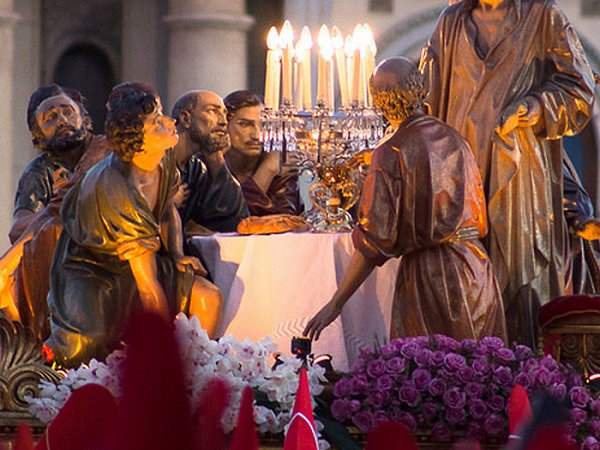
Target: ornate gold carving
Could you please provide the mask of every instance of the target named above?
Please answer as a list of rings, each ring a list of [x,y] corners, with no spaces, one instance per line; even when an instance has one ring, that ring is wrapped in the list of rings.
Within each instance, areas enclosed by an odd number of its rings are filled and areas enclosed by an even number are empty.
[[[38,385],[42,379],[53,382],[58,382],[60,378],[59,374],[44,364],[41,349],[41,345],[35,338],[30,330],[17,323],[0,318],[0,421],[5,412],[14,412],[27,413],[27,403],[24,397],[38,395],[39,391]]]

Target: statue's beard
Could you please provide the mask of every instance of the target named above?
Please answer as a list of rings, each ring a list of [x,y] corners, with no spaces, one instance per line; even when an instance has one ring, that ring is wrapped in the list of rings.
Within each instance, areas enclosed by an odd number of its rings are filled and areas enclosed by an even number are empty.
[[[218,136],[214,136],[210,133],[205,135],[194,129],[190,129],[190,136],[191,140],[199,146],[202,152],[207,153],[213,153],[220,150],[225,150],[229,145],[229,136],[226,132],[222,137]]]
[[[44,151],[57,154],[64,153],[81,146],[85,143],[87,136],[87,131],[85,127],[81,127],[77,129],[69,127],[72,132],[67,134],[57,134],[51,138],[43,142],[42,146]]]

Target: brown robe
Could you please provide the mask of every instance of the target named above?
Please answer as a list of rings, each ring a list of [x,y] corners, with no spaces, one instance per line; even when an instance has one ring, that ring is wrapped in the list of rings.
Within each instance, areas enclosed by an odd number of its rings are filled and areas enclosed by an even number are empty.
[[[504,299],[510,338],[535,346],[537,313],[540,305],[565,292],[565,280],[568,269],[569,237],[562,209],[562,136],[577,134],[587,123],[592,111],[594,78],[576,33],[553,0],[514,0],[518,22],[486,55],[476,45],[477,29],[471,17],[474,1],[464,0],[449,7],[442,13],[435,30],[422,55],[421,66],[430,83],[430,112],[456,129],[465,137],[473,151],[481,173],[487,198],[490,233],[486,244]],[[535,97],[543,108],[543,120],[534,128],[517,128],[503,142],[494,131],[505,108],[527,96]]]
[[[494,335],[506,339],[502,301],[489,259],[478,238],[486,234],[486,214],[481,181],[476,163],[466,142],[457,132],[432,116],[412,116],[374,150],[372,163],[364,184],[359,209],[359,221],[353,233],[354,246],[366,256],[381,264],[389,258],[402,256],[398,270],[392,316],[391,337],[443,334],[459,339]]]
[[[296,215],[301,213],[302,209],[300,203],[300,199],[297,176],[275,176],[272,181],[267,192],[263,191],[250,176],[241,183],[241,186],[250,214],[254,216],[260,216],[276,214],[287,214]]]
[[[104,136],[93,136],[90,141],[85,152],[72,173],[67,184],[60,190],[54,194],[49,203],[42,209],[36,212],[24,234],[32,234],[32,239],[24,245],[22,260],[16,272],[17,286],[17,304],[23,324],[31,329],[36,337],[42,341],[49,335],[47,296],[49,289],[50,270],[55,249],[62,230],[62,225],[59,215],[60,207],[65,194],[91,167],[110,153],[108,142]]]

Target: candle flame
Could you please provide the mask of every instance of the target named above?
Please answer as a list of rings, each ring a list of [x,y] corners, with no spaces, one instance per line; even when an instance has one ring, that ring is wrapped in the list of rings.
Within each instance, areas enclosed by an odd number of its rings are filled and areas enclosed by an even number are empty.
[[[344,47],[344,40],[342,34],[337,26],[333,26],[332,28],[331,35],[332,43],[334,48],[336,49],[340,49]]]
[[[373,55],[374,57],[377,53],[377,48],[372,30],[368,24],[363,24],[363,32],[365,37],[366,43],[366,44],[370,51]]]
[[[283,25],[279,36],[280,42],[280,48],[286,48],[289,46],[293,46],[293,31],[290,21],[286,20]]]
[[[267,46],[270,50],[274,50],[278,48],[279,40],[279,36],[277,30],[274,26],[272,26],[269,31],[267,37]]]
[[[311,34],[310,30],[308,26],[304,26],[301,32],[300,38],[299,42],[302,42],[302,48],[306,49],[307,50],[311,48],[312,48],[313,43]]]
[[[322,56],[326,59],[331,59],[333,55],[334,50],[329,30],[326,25],[322,25],[319,32],[318,39],[319,50]]]

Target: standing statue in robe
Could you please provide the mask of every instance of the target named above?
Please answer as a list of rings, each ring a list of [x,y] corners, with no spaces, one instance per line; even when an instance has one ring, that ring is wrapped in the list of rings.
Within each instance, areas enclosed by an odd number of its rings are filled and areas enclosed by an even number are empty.
[[[119,344],[124,326],[132,311],[140,307],[158,312],[168,321],[181,311],[197,316],[210,335],[215,332],[223,298],[218,288],[199,275],[207,275],[199,259],[183,255],[181,221],[173,199],[180,182],[173,152],[168,150],[178,142],[174,120],[163,115],[159,98],[152,88],[140,83],[124,83],[113,88],[107,103],[106,132],[114,153],[92,168],[65,196],[61,210],[63,229],[55,254],[48,300],[51,316],[51,334],[47,342],[62,365],[73,366],[90,359],[104,357]]]
[[[594,77],[575,31],[553,0],[463,0],[448,7],[442,14],[421,59],[420,67],[428,79],[430,94],[427,102],[431,113],[459,131],[472,147],[482,177],[488,205],[489,233],[486,244],[503,295],[510,338],[532,346],[536,344],[536,325],[539,306],[564,293],[569,270],[569,235],[563,211],[563,150],[561,138],[578,133],[589,121],[594,97]]]
[[[486,209],[478,167],[467,143],[456,131],[441,121],[423,112],[425,94],[424,81],[415,64],[406,58],[393,58],[380,63],[371,78],[370,86],[375,106],[380,109],[395,131],[384,138],[374,151],[371,165],[363,186],[359,209],[359,220],[353,232],[355,251],[341,284],[331,300],[308,324],[304,332],[309,337],[318,339],[320,332],[339,315],[343,306],[376,265],[382,265],[388,258],[402,256],[398,270],[391,321],[391,337],[430,335],[440,333],[459,339],[480,337],[492,335],[507,339],[501,295],[488,257],[479,239],[487,233]]]

